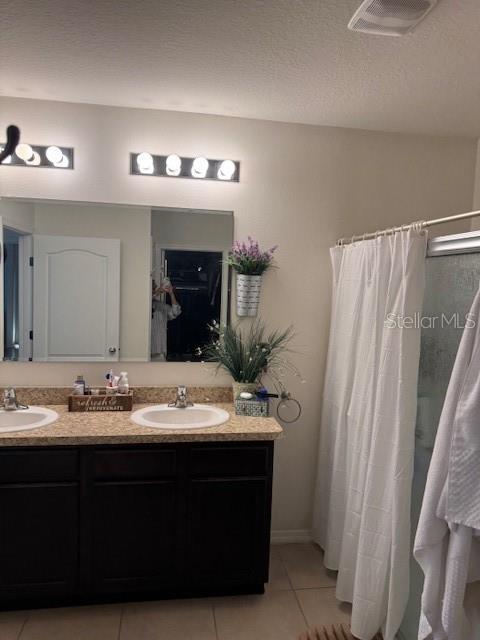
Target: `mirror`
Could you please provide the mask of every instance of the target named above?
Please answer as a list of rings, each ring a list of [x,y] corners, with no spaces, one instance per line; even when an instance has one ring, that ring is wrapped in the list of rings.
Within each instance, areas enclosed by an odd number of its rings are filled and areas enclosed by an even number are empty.
[[[3,337],[3,359],[11,361],[61,362],[88,361],[195,361],[200,359],[196,350],[209,340],[209,326],[213,321],[227,323],[229,318],[229,274],[226,257],[233,241],[233,212],[52,201],[32,201],[5,198],[0,201],[0,235],[3,239],[3,259],[0,264],[0,299],[3,305],[0,330]]]

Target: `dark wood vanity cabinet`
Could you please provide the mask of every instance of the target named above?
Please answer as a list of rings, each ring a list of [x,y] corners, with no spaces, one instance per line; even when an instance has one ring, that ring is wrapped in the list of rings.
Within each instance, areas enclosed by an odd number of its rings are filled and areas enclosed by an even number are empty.
[[[157,445],[13,448],[0,450],[0,608],[123,599],[246,592],[261,592],[268,578],[273,442],[186,443]]]
[[[89,551],[90,588],[95,593],[117,593],[170,587],[176,582],[179,556],[179,533],[182,527],[180,520],[181,484],[177,466],[178,455],[175,449],[109,449],[93,451],[90,458],[92,466],[87,493],[89,497],[86,509],[90,540]]]
[[[72,596],[76,592],[78,581],[79,527],[79,494],[78,453],[74,451],[46,450],[15,450],[0,451],[0,602],[8,605],[18,599],[52,598]]]

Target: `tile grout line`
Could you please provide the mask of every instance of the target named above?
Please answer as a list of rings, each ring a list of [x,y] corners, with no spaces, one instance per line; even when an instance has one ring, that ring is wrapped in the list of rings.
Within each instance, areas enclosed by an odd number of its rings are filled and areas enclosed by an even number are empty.
[[[324,586],[306,587],[297,587],[293,590],[300,591],[316,590],[323,589],[336,589],[336,585],[322,585]]]
[[[296,588],[294,587],[287,567],[281,553],[279,549],[277,552],[288,579],[289,583],[294,594],[295,599],[299,608],[306,625],[307,630],[309,627],[308,621],[300,601],[298,597],[297,591],[302,591],[322,589],[336,589],[336,580],[334,585],[328,585],[317,587]],[[322,559],[322,565],[323,563],[323,557]]]
[[[306,628],[308,629],[309,625],[305,614],[302,607],[295,589],[294,589],[292,581],[289,574],[288,569],[284,562],[282,555],[278,549],[278,555],[280,559],[281,564],[284,569],[289,583],[295,599],[299,608],[301,615],[304,620]]]
[[[294,591],[293,583],[292,583],[288,569],[285,563],[284,562],[282,555],[279,550],[277,550],[278,556],[280,560],[280,562],[284,570],[287,577],[288,582],[290,585],[290,590]]]
[[[31,612],[27,612],[25,616],[24,620],[16,640],[20,640],[21,636],[22,635],[25,628],[27,622],[29,618],[29,613]]]
[[[336,588],[338,572],[334,572],[336,573],[334,584],[322,585],[313,586],[307,587],[295,587],[292,582],[288,569],[288,568],[283,559],[280,549],[277,549],[278,556],[284,569],[286,574],[292,590],[306,590],[315,589],[332,588]],[[328,572],[332,572],[333,570],[328,569],[323,562],[323,557],[324,555],[322,551],[322,567]],[[321,548],[315,543],[304,543],[306,544],[310,544],[315,547]],[[277,545],[279,547],[283,545]]]
[[[121,634],[123,618],[125,605],[122,605],[120,611],[119,625],[118,632],[118,639],[116,640],[120,640],[121,638]]]
[[[212,610],[214,625],[215,634],[216,640],[220,640],[218,633],[217,623],[215,611],[215,604],[216,603],[212,602]]]
[[[298,597],[296,590],[293,590],[294,596],[302,616],[305,622],[305,624],[307,629],[309,628],[309,624],[305,614],[302,606]]]

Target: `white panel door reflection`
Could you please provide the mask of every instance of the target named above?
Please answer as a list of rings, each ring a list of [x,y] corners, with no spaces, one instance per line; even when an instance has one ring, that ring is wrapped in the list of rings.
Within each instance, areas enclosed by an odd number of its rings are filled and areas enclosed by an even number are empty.
[[[120,240],[114,239],[34,235],[33,326],[33,361],[117,361],[119,357],[120,273]]]

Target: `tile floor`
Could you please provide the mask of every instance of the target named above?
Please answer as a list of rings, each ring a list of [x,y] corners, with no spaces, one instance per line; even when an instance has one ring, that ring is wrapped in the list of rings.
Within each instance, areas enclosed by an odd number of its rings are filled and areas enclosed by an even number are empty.
[[[204,599],[149,602],[16,612],[0,612],[0,640],[296,640],[307,627],[338,622],[349,622],[349,607],[337,602],[334,595],[335,576],[324,569],[322,562],[322,552],[314,544],[289,544],[272,546],[270,580],[264,595],[241,596]]]

